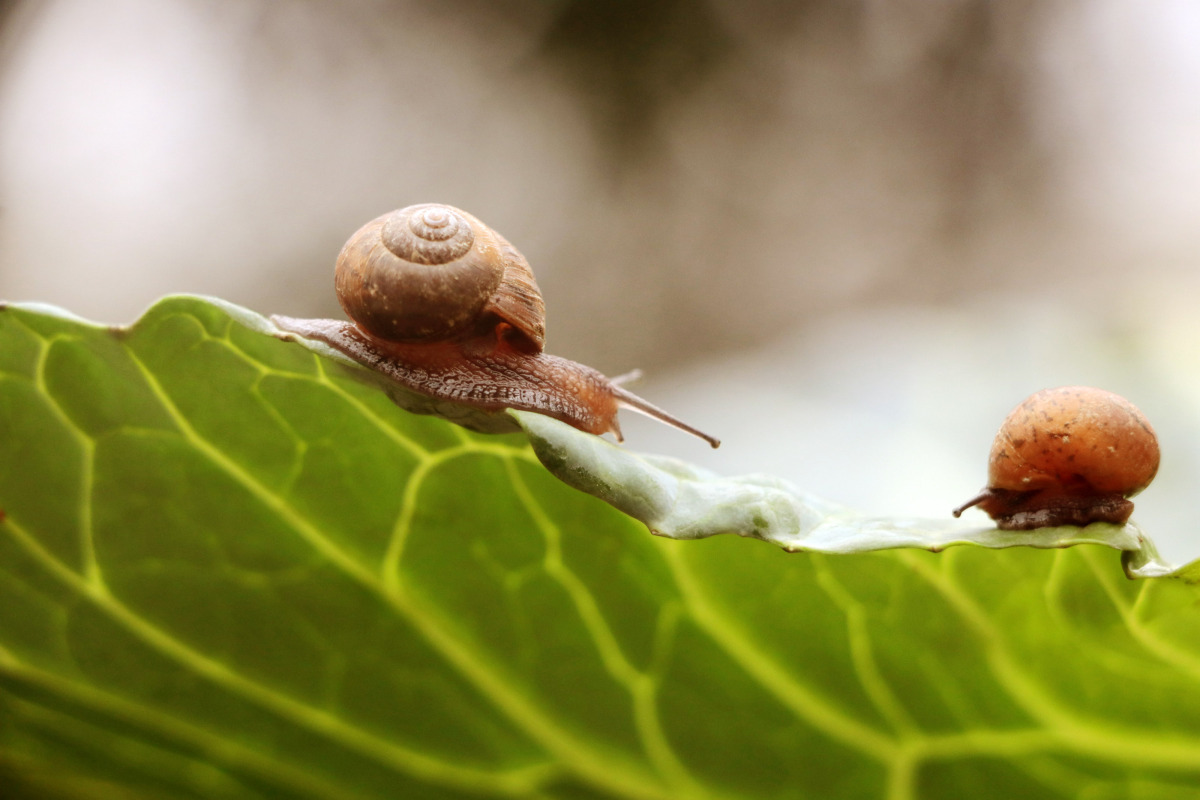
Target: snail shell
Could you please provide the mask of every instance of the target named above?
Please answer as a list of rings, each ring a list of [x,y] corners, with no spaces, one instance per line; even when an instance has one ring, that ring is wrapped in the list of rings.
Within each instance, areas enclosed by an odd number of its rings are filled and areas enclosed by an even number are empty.
[[[1160,459],[1159,446],[1153,428],[1139,409],[1120,395],[1092,387],[1070,386],[1039,391],[1025,400],[1008,415],[997,434],[989,456],[988,483],[982,493],[953,512],[956,517],[975,504],[990,515],[1001,529],[1020,530],[1062,525],[1084,525],[1098,521],[1124,525],[1134,509],[1129,499],[1147,487],[1156,475]]]
[[[468,339],[500,329],[515,346],[530,352],[543,350],[545,337],[545,307],[528,262],[509,242],[468,213],[444,204],[421,204],[385,214],[364,225],[347,242],[338,256],[335,272],[335,290],[346,314],[370,335],[385,341],[413,343]]]

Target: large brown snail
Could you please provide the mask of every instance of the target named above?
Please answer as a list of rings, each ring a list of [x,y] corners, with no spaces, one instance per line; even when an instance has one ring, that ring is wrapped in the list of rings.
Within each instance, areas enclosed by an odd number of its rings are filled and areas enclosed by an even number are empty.
[[[322,342],[426,398],[457,408],[467,407],[493,412],[508,408],[540,412],[595,435],[610,433],[622,441],[617,415],[619,408],[630,408],[699,437],[717,448],[720,441],[678,420],[619,385],[637,374],[610,379],[590,367],[544,353],[545,313],[542,297],[527,261],[508,241],[467,212],[443,204],[420,204],[394,211],[367,223],[346,242],[337,259],[334,285],[342,307],[354,323],[272,317],[279,328]]]
[[[1068,386],[1035,392],[1008,415],[996,436],[989,456],[988,485],[980,494],[952,512],[956,518],[970,506],[979,506],[1004,530],[1022,530],[1065,525],[1083,526],[1093,522],[1126,523],[1135,505],[1128,499],[1148,486],[1158,471],[1160,452],[1155,432],[1141,411],[1123,397],[1094,387]]]

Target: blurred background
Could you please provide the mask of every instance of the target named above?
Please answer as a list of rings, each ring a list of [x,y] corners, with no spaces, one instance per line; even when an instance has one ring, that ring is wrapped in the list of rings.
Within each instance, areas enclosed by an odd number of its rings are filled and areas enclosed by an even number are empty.
[[[648,374],[635,390],[726,441],[719,451],[648,421],[625,420],[631,447],[676,455],[726,474],[769,471],[828,498],[873,512],[941,516],[982,488],[991,439],[1004,414],[1037,388],[1076,383],[1099,385],[1132,398],[1158,428],[1164,455],[1159,478],[1138,502],[1136,518],[1172,560],[1200,557],[1194,501],[1200,466],[1200,7],[1192,2],[920,0],[441,0],[437,2],[226,0],[7,0],[0,14],[0,298],[53,302],[99,322],[130,322],[160,294],[212,293],[268,314],[341,316],[332,291],[332,261],[345,238],[370,217],[416,201],[461,205],[506,235],[533,263],[548,305],[549,350],[616,374],[641,366]]]

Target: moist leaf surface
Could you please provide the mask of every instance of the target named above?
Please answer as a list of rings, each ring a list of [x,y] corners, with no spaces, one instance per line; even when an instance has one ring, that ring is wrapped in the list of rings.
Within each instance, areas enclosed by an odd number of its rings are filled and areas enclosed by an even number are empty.
[[[893,549],[800,547],[798,553],[728,535],[677,542],[551,476],[569,473],[667,535],[781,530],[787,514],[846,529],[828,542],[880,536],[891,526],[921,537],[924,523],[864,520],[824,502],[785,503],[760,525],[728,493],[778,482],[742,479],[740,489],[674,461],[641,460],[689,487],[624,484],[572,452],[594,439],[519,416],[538,452],[523,435],[488,436],[398,409],[365,371],[276,338],[270,323],[251,312],[199,297],[162,300],[127,330],[97,326],[43,306],[0,310],[0,780],[18,797],[391,798],[727,798],[1200,797],[1200,597],[1187,576],[1129,581],[1112,546],[1140,554],[1137,529],[1085,530],[1086,544],[1063,549],[955,547],[933,554],[918,540]],[[708,511],[679,517],[681,490]],[[658,525],[663,507],[677,514],[678,528]]]

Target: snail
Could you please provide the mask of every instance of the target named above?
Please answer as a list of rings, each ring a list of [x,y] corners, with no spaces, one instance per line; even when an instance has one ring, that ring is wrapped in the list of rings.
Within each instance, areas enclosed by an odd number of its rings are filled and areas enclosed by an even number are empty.
[[[992,517],[1002,530],[1021,530],[1064,525],[1083,526],[1095,521],[1124,524],[1132,513],[1133,503],[1128,499],[1149,486],[1157,471],[1161,454],[1155,432],[1139,409],[1120,395],[1092,387],[1072,386],[1037,391],[1008,414],[997,435],[989,455],[988,486],[977,496],[953,511],[955,517],[976,504]]]
[[[638,411],[718,446],[720,441],[677,419],[622,387],[640,372],[611,379],[589,367],[543,352],[545,338],[544,303],[528,262],[506,239],[471,215],[449,205],[421,204],[390,212],[364,225],[347,241],[336,260],[335,287],[339,301],[352,322],[271,317],[279,328],[326,344],[429,401],[421,410],[470,420],[474,411],[487,415],[509,408],[540,412],[592,434],[612,433],[618,441],[624,441],[616,415],[621,407]]]

